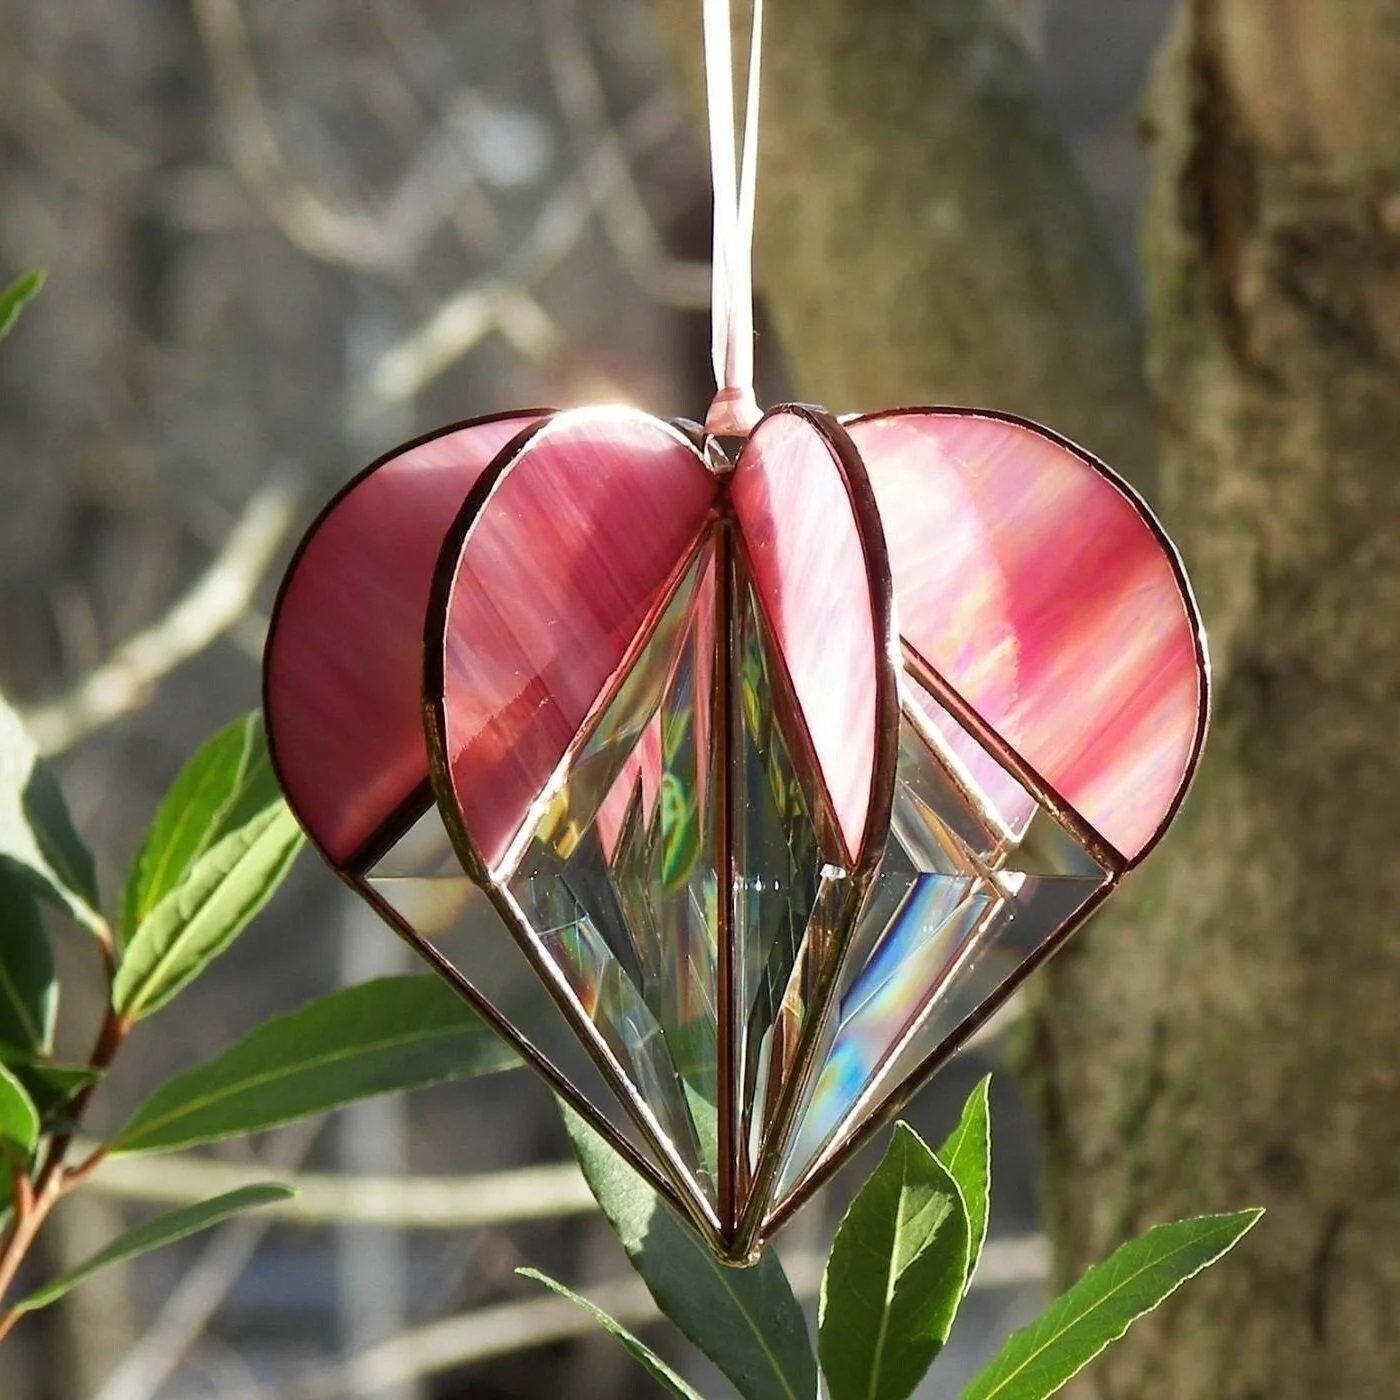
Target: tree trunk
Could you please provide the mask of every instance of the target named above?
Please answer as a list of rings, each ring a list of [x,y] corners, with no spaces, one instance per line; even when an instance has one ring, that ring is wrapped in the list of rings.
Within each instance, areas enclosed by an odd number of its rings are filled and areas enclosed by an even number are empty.
[[[1066,1279],[1155,1220],[1261,1202],[1271,1213],[1242,1249],[1086,1372],[1081,1393],[1112,1397],[1368,1397],[1392,1394],[1400,1364],[1400,1101],[1397,1097],[1400,866],[1393,858],[1400,732],[1400,473],[1393,465],[1400,424],[1400,0],[1183,0],[1151,103],[1155,180],[1149,219],[1151,362],[1166,460],[1156,501],[1181,545],[1209,618],[1217,681],[1216,719],[1200,781],[1175,833],[1091,930],[1054,963],[1027,1057],[1048,1138],[1048,1209]],[[971,0],[770,0],[758,275],[801,391],[844,409],[919,399],[993,403],[1051,422],[1142,480],[1153,449],[1133,327],[1073,169],[1041,110],[1030,64],[991,4]],[[682,57],[693,55],[696,6],[657,5]]]
[[[1051,967],[1052,1000],[1033,1049],[1049,1149],[1048,1206],[1068,1275],[1152,1220],[1258,1202],[1270,1213],[1244,1247],[1087,1372],[1081,1393],[1110,1397],[1377,1397],[1395,1394],[1400,1358],[1400,1103],[1397,1087],[1400,873],[1394,850],[1400,782],[1400,528],[1400,392],[1400,2],[1386,0],[1188,0],[1163,55],[1150,110],[1156,146],[1148,234],[1152,375],[1160,410],[1164,509],[1196,580],[1210,628],[1217,688],[1214,726],[1199,784],[1169,842],[1087,937]]]

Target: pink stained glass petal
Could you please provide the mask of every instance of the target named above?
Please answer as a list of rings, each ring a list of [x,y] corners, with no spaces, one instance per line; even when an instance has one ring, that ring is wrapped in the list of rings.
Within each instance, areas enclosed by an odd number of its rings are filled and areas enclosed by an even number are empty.
[[[887,663],[880,653],[887,646],[872,585],[872,569],[883,569],[883,541],[867,538],[873,527],[859,521],[845,467],[829,437],[801,410],[781,409],[769,414],[756,428],[740,455],[729,487],[758,598],[786,670],[851,866],[862,853],[875,779],[879,715],[879,676]]]
[[[489,498],[464,516],[444,552],[442,567],[450,583],[430,642],[442,680],[440,736],[453,796],[472,844],[488,867],[496,869],[610,680],[626,661],[645,622],[685,564],[717,498],[718,484],[694,445],[672,426],[633,410],[584,409],[559,415],[498,467]]]
[[[1001,737],[1130,862],[1147,850],[1181,796],[1198,753],[1205,721],[1206,677],[1199,619],[1172,550],[1144,506],[1101,465],[1043,430],[1018,421],[958,410],[912,410],[872,415],[846,425],[867,467],[884,521],[903,640],[948,681]]]
[[[272,621],[266,650],[265,705],[269,736],[283,789],[302,823],[334,863],[347,864],[428,777],[421,708],[421,641],[433,574],[444,538],[467,494],[503,446],[545,414],[531,410],[468,423],[402,449],[365,471],[331,502],[307,532],[284,581]]]

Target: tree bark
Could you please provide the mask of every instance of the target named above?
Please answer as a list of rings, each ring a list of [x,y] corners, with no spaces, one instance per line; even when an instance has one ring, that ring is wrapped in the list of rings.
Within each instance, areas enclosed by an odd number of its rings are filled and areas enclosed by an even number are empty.
[[[1377,0],[1186,0],[1162,58],[1149,111],[1156,144],[1147,233],[1152,377],[1160,410],[1162,502],[1200,592],[1211,634],[1217,689],[1213,732],[1198,785],[1169,841],[1088,935],[1051,966],[1051,1001],[1029,1058],[1037,1073],[1049,1151],[1048,1205],[1066,1276],[1153,1220],[1258,1202],[1270,1212],[1236,1257],[1191,1286],[1086,1373],[1080,1394],[1108,1397],[1376,1397],[1393,1394],[1400,1365],[1400,1051],[1397,827],[1400,709],[1400,470],[1400,101],[1400,2]]]
[[[1232,1260],[1191,1285],[1085,1373],[1079,1393],[1110,1397],[1368,1397],[1392,1394],[1400,1362],[1400,1135],[1396,822],[1400,717],[1400,476],[1393,464],[1400,418],[1400,0],[1182,0],[1150,103],[1155,178],[1148,219],[1150,358],[1156,413],[1146,408],[1134,329],[1076,176],[1040,106],[1029,62],[991,4],[769,0],[758,275],[800,390],[842,409],[921,399],[994,403],[1056,424],[1142,481],[1151,461],[1154,416],[1166,448],[1157,502],[1196,579],[1212,637],[1217,687],[1215,726],[1198,784],[1173,835],[1090,931],[1053,963],[1025,1058],[1047,1134],[1047,1207],[1065,1280],[1153,1221],[1262,1202],[1271,1213]],[[696,5],[658,6],[680,56],[694,55]]]

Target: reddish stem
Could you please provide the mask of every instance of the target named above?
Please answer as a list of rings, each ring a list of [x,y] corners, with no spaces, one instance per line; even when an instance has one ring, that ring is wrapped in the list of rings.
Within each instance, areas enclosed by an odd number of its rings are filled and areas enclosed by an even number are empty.
[[[69,1189],[93,1170],[107,1153],[101,1147],[71,1171],[64,1163],[76,1131],[96,1086],[96,1079],[79,1090],[68,1107],[69,1128],[52,1136],[36,1176],[32,1180],[23,1169],[16,1169],[12,1183],[13,1221],[0,1249],[0,1300],[5,1295],[53,1208]],[[108,1068],[133,1024],[109,1006],[87,1062],[89,1069],[100,1072]],[[104,927],[97,932],[109,997],[116,972],[116,953],[110,929]],[[16,1307],[0,1312],[0,1340],[4,1339],[21,1315]]]

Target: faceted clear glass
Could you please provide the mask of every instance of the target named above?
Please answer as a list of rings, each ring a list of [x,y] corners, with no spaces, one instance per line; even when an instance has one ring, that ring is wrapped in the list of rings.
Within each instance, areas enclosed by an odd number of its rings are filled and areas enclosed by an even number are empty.
[[[715,645],[713,544],[705,544],[677,586],[625,678],[592,724],[535,821],[516,842],[503,882],[532,936],[563,979],[610,1060],[637,1094],[705,1197],[714,1203],[717,1191],[717,947],[714,776],[698,731],[709,732],[709,685]]]
[[[509,848],[496,878],[544,977],[498,927],[456,857],[434,808],[375,866],[367,883],[474,979],[525,1035],[634,1142],[650,1141],[673,1179],[720,1220],[738,1218],[765,1166],[777,1165],[776,1207],[834,1154],[1110,877],[1056,817],[920,685],[905,675],[891,835],[856,916],[854,883],[777,647],[739,550],[705,539]],[[645,1132],[639,1134],[596,1060],[602,1059]],[[733,1174],[733,1198],[721,1200],[726,1170]],[[579,1036],[592,1040],[592,1058],[580,1053]]]
[[[784,1160],[778,1193],[779,1205],[814,1167],[831,1158],[863,1123],[975,1013],[1001,984],[1082,908],[1110,875],[1038,800],[916,683],[906,677],[892,826],[876,883],[865,902],[842,967],[838,995],[824,1023],[822,1051]]]
[[[656,1160],[625,1109],[608,1086],[551,995],[501,921],[488,896],[465,873],[435,805],[429,805],[401,838],[359,879],[373,900],[380,901],[462,976],[570,1083],[596,1108],[597,1112],[644,1156]]]
[[[761,1154],[774,1138],[775,1121],[813,1010],[813,997],[837,954],[850,886],[828,804],[812,763],[793,762],[794,740],[800,733],[795,706],[743,560],[735,560],[735,591],[738,604],[732,640],[731,726],[736,748],[730,763],[733,844],[734,960],[737,1053],[736,1140],[741,1195],[747,1191]]]

